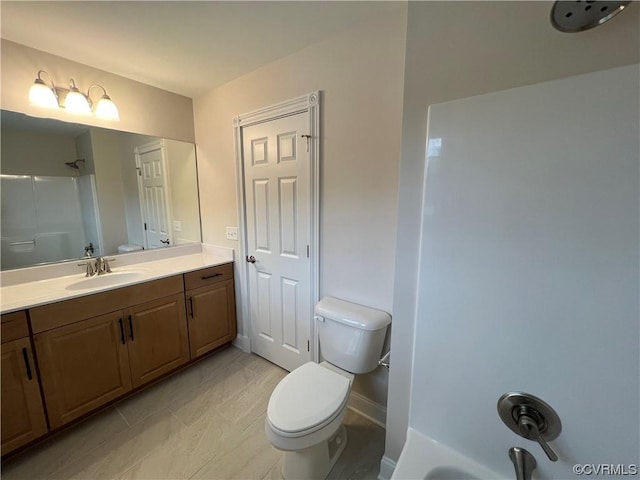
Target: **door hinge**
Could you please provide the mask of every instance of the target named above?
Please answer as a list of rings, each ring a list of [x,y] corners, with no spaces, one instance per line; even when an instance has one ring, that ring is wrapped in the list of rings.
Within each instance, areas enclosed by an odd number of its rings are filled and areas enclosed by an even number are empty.
[[[310,256],[310,248],[308,244],[306,249],[307,253],[307,258],[311,257]]]
[[[144,229],[146,232],[147,228],[147,224],[145,221],[144,225]]]
[[[308,339],[307,344],[307,350],[309,353],[310,349],[310,342]]]
[[[311,137],[312,139],[311,135],[304,134],[300,136],[306,139],[306,151],[309,152],[309,144]]]

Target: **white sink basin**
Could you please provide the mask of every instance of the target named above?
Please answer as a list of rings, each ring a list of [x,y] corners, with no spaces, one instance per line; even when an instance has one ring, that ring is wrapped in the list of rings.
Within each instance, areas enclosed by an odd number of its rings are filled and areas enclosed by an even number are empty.
[[[83,279],[66,286],[66,290],[81,290],[116,286],[140,279],[144,277],[144,272],[138,271],[118,271],[92,277],[87,277]]]

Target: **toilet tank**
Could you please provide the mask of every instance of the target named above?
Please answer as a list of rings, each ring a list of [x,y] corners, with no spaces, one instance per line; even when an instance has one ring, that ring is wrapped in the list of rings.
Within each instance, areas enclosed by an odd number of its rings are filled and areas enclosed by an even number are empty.
[[[342,369],[355,374],[367,373],[375,369],[381,356],[387,328],[391,321],[390,315],[383,311],[345,301],[331,297],[324,297],[315,307],[320,345],[320,350],[323,358],[330,363]]]

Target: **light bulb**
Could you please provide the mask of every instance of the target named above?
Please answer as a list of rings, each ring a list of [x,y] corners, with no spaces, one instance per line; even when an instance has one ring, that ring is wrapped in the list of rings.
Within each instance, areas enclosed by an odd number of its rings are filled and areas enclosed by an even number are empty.
[[[59,108],[58,102],[53,90],[49,87],[38,77],[30,88],[29,93],[29,100],[31,105],[39,107],[56,109]]]
[[[91,115],[91,110],[89,104],[85,96],[76,89],[78,88],[71,88],[65,99],[65,109],[69,112],[74,114],[85,115]]]
[[[120,120],[118,111],[116,106],[109,96],[105,94],[100,99],[97,103],[95,107],[95,113],[97,117],[105,120],[118,121]]]

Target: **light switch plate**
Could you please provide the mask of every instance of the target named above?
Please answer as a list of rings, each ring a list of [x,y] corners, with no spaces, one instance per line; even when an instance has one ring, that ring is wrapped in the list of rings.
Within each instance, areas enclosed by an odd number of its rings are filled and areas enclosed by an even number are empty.
[[[172,223],[173,229],[173,231],[178,232],[182,231],[181,230],[181,222],[179,221],[174,220]]]
[[[233,240],[237,241],[238,239],[238,231],[237,227],[226,227],[226,238],[229,240]]]

